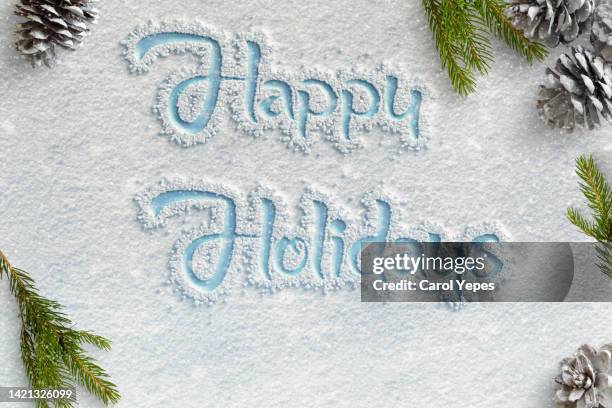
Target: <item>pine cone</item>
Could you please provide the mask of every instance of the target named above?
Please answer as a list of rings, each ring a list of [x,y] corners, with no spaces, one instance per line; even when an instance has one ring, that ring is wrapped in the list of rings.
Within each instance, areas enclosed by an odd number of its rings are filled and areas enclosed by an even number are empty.
[[[16,44],[17,50],[28,56],[33,66],[39,66],[43,63],[49,67],[55,62],[56,54],[55,46],[73,50],[80,44],[82,40],[89,32],[88,24],[96,24],[98,13],[91,0],[23,0],[16,7],[15,14],[28,20],[17,25],[17,34]]]
[[[591,35],[591,41],[596,51],[600,53],[607,61],[612,61],[612,5],[607,4],[597,7],[594,17],[594,20]]]
[[[581,47],[572,47],[571,53],[561,55],[556,64],[555,70],[548,68],[547,73],[549,81],[549,86],[540,86],[540,98],[536,104],[541,117],[551,126],[573,131],[576,124],[591,129],[600,124],[600,115],[611,123],[612,119],[612,65],[604,60]]]
[[[573,356],[563,359],[560,364],[560,373],[554,380],[562,387],[557,391],[555,400],[558,408],[577,408],[581,407],[604,408],[612,408],[612,379],[609,375],[612,345],[608,344],[598,350],[586,344],[576,350]]]
[[[555,47],[561,42],[566,44],[572,42],[581,34],[590,30],[594,11],[597,0],[508,0],[509,6],[506,12],[516,27],[524,31],[529,39],[542,42],[551,47]]]

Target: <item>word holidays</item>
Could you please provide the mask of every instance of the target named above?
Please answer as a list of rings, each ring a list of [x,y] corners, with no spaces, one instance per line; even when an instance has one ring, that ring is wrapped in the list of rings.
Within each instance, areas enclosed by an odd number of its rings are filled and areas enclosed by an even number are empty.
[[[195,215],[204,221],[198,226],[183,232],[174,245],[169,262],[172,282],[177,285],[182,293],[200,302],[211,303],[228,294],[235,287],[256,286],[270,293],[290,286],[331,291],[347,286],[352,288],[359,286],[361,275],[360,254],[363,243],[392,241],[408,243],[439,242],[450,239],[478,242],[500,242],[500,233],[493,228],[483,227],[467,228],[464,236],[453,236],[434,226],[428,227],[407,228],[399,222],[399,211],[391,198],[381,193],[372,191],[366,193],[361,202],[365,210],[360,222],[350,221],[345,210],[336,207],[327,196],[311,189],[305,191],[298,205],[301,215],[294,230],[289,228],[295,220],[290,216],[287,205],[271,190],[261,186],[244,196],[223,185],[199,180],[178,178],[165,179],[147,188],[134,199],[139,207],[138,218],[145,229],[153,230],[165,227],[169,219],[180,216],[190,220]]]

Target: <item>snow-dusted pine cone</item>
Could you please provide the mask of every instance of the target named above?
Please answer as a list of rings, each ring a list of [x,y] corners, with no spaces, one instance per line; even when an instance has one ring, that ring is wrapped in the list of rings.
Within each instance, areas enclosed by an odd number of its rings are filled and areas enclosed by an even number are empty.
[[[572,47],[570,53],[561,55],[556,64],[555,70],[547,68],[547,73],[549,82],[548,86],[540,86],[540,98],[536,104],[541,117],[551,126],[565,129],[571,132],[577,125],[591,129],[600,124],[600,116],[612,123],[612,64],[608,63],[600,56],[595,56],[589,51],[581,47]]]
[[[610,375],[610,367],[612,344],[605,345],[598,350],[586,344],[578,348],[574,355],[563,359],[560,364],[560,374],[554,379],[561,387],[556,394],[556,404],[558,408],[612,408],[612,379]]]
[[[581,34],[590,30],[594,11],[597,0],[508,0],[509,5],[506,12],[516,27],[524,31],[526,36],[535,41],[542,42],[551,47],[556,47],[560,42],[569,43],[573,41]]]
[[[603,4],[596,8],[591,35],[591,41],[596,51],[600,53],[607,61],[612,61],[612,5],[608,4]]]
[[[27,56],[34,66],[39,66],[43,63],[50,67],[54,62],[56,55],[56,46],[68,49],[75,49],[89,32],[88,24],[96,23],[98,13],[91,0],[22,0],[16,7],[15,13],[27,20],[17,25],[16,38],[16,49]]]

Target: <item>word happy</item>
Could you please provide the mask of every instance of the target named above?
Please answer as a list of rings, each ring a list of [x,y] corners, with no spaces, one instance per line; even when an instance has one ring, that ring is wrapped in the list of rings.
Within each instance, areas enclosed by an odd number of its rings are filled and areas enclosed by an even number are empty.
[[[346,153],[363,146],[356,134],[359,130],[370,130],[375,126],[399,136],[401,147],[418,150],[424,143],[421,133],[420,112],[423,94],[420,88],[400,81],[400,72],[381,65],[373,74],[351,71],[332,73],[311,69],[301,69],[296,73],[273,71],[267,62],[271,52],[262,33],[239,34],[230,39],[226,35],[195,23],[164,23],[156,26],[152,23],[135,29],[122,44],[130,71],[139,74],[148,72],[157,59],[172,54],[193,54],[198,60],[196,68],[179,70],[170,74],[160,86],[154,110],[161,122],[162,132],[179,145],[190,146],[205,142],[216,134],[219,128],[221,114],[227,112],[225,107],[229,106],[231,117],[242,131],[255,137],[261,136],[265,130],[278,129],[282,134],[281,140],[294,150],[308,153],[316,139],[313,134],[318,133],[340,151]]]
[[[361,275],[360,254],[363,243],[389,241],[409,243],[451,241],[482,242],[500,242],[500,234],[492,227],[470,228],[460,235],[452,235],[435,226],[420,226],[416,228],[407,228],[399,223],[400,215],[391,198],[375,191],[366,192],[361,202],[365,210],[360,222],[351,221],[344,210],[333,205],[327,196],[311,189],[306,190],[299,203],[300,218],[294,222],[284,202],[270,190],[260,186],[245,197],[222,185],[187,179],[166,179],[148,188],[135,199],[139,209],[138,218],[144,228],[152,230],[165,227],[169,219],[179,216],[191,221],[192,212],[204,221],[199,226],[183,232],[175,244],[170,257],[171,280],[183,294],[199,302],[212,303],[231,292],[233,288],[255,286],[269,293],[291,286],[329,291],[348,286],[352,288],[359,286]]]

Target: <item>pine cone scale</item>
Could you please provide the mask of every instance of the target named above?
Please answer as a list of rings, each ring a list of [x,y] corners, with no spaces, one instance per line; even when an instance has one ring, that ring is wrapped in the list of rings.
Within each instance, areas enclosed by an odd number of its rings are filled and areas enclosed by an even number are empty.
[[[603,4],[597,7],[594,17],[594,20],[590,38],[592,44],[595,51],[599,53],[608,61],[612,61],[612,5],[608,4]]]
[[[41,8],[53,14],[54,14],[59,17],[60,15],[52,6],[43,4],[42,6],[41,4]]]

